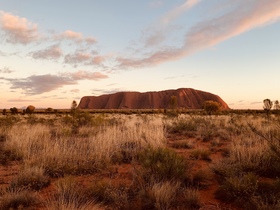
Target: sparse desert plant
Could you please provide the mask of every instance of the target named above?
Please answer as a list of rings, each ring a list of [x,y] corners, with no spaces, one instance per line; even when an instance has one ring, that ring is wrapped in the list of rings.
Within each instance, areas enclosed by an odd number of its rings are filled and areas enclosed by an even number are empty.
[[[16,115],[14,114],[18,114],[18,109],[15,107],[14,107],[10,108],[10,110],[11,114]]]
[[[20,189],[22,188],[31,190],[35,190],[37,191],[49,185],[50,183],[50,178],[44,175],[44,171],[42,168],[34,167],[29,167],[25,166],[27,167],[19,173],[12,181],[9,186],[13,189]]]
[[[129,194],[128,190],[130,190],[126,187],[121,185],[116,187],[110,186],[108,186],[105,191],[105,202],[114,206],[114,209],[127,210],[131,209],[131,206],[129,200]]]
[[[102,209],[100,205],[95,202],[94,198],[89,199],[89,198],[85,192],[84,188],[72,177],[67,177],[63,179],[56,182],[56,191],[55,193],[50,195],[48,199],[45,201],[45,205],[46,209],[51,210],[58,210],[56,209],[63,210],[97,210]]]
[[[147,148],[139,153],[138,161],[140,164],[144,172],[144,176],[149,180],[163,181],[166,180],[183,181],[186,177],[187,170],[190,170],[190,165],[183,156],[181,156],[174,151],[166,148]]]
[[[205,149],[194,149],[193,151],[192,149],[190,156],[194,158],[195,159],[203,159],[201,160],[211,161],[210,154],[211,156],[211,152],[209,150]]]
[[[263,102],[263,108],[266,113],[268,119],[269,116],[269,113],[273,105],[273,102],[269,99],[264,99]]]
[[[33,207],[37,204],[39,203],[39,199],[37,197],[35,193],[26,190],[16,189],[17,190],[11,189],[7,189],[6,191],[2,192],[0,196],[1,200],[0,205],[0,209],[6,210],[15,209],[28,209],[33,206]]]
[[[212,115],[210,114],[217,113],[219,111],[221,106],[218,102],[214,101],[205,101],[203,104],[203,106],[204,110],[208,113],[206,114]]]
[[[32,105],[31,105],[27,106],[27,107],[25,111],[27,114],[31,114],[34,113],[35,109],[36,108]]]
[[[184,198],[182,202],[183,204],[185,209],[189,209],[192,210],[190,209],[196,210],[194,209],[199,209],[199,208],[201,205],[199,193],[197,189],[187,188],[183,191],[183,198]]]
[[[249,200],[255,196],[258,189],[258,178],[255,174],[251,173],[248,173],[241,176],[228,177],[220,187],[216,193],[216,196],[220,199],[226,201],[232,201],[237,202],[242,205],[247,205],[245,204],[251,201]]]
[[[194,137],[196,134],[197,128],[198,128],[196,123],[191,119],[180,119],[175,121],[170,125],[166,125],[166,129],[167,133],[175,134],[179,134],[186,135],[190,137]]]
[[[172,142],[171,146],[174,148],[179,149],[190,149],[194,147],[194,143],[192,141],[186,140],[184,141],[176,141]]]
[[[193,173],[191,182],[192,186],[196,187],[197,188],[202,188],[208,185],[210,180],[212,180],[213,177],[212,177],[211,173],[208,172],[210,171],[202,170],[201,169]]]
[[[173,205],[179,191],[180,185],[180,183],[178,182],[174,182],[166,181],[164,182],[155,183],[146,188],[148,202],[149,204],[159,210],[166,210],[171,209],[172,205]]]

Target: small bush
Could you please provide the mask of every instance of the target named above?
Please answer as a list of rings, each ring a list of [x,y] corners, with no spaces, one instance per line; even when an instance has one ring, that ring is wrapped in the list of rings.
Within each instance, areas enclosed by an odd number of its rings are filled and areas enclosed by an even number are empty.
[[[228,177],[224,182],[219,188],[216,194],[218,198],[224,201],[236,201],[244,204],[245,203],[249,201],[256,193],[258,189],[258,178],[255,174],[251,173],[247,173],[242,176]]]
[[[179,182],[173,182],[167,181],[165,182],[155,183],[147,189],[147,195],[150,205],[153,205],[156,209],[167,210],[171,208],[171,207],[174,203],[176,197],[179,190],[180,184]]]
[[[0,149],[0,164],[2,165],[6,165],[9,161],[22,160],[23,157],[21,153],[20,153],[14,149],[10,149],[4,146],[0,145],[1,146]]]
[[[45,201],[45,207],[49,210],[58,210],[56,209],[63,210],[94,210],[101,209],[101,205],[96,204],[94,198],[89,198],[84,188],[72,177],[67,177],[63,179],[56,182],[56,192],[49,197],[50,198]]]
[[[208,161],[211,161],[210,154],[211,156],[211,152],[209,150],[201,149],[196,149],[190,152],[192,153],[189,155],[195,159],[200,159]]]
[[[211,174],[207,171],[203,170],[199,170],[195,172],[192,177],[192,185],[198,188],[201,188],[206,186],[210,183],[209,182],[212,178]]]
[[[189,168],[190,170],[190,165],[185,159],[183,156],[181,156],[174,151],[166,148],[158,148],[154,149],[152,148],[148,148],[140,152],[138,160],[147,178],[152,179],[154,179],[158,181],[171,180],[184,180],[186,177],[186,173]]]
[[[50,184],[50,180],[49,177],[45,176],[44,173],[43,169],[35,167],[30,167],[32,168],[27,168],[20,172],[17,177],[14,178],[11,183],[10,186],[12,189],[18,189],[23,188],[33,190],[39,190],[49,185]]]
[[[200,205],[201,207],[200,197],[198,191],[199,190],[188,188],[187,189],[183,191],[183,195],[184,199],[182,202],[184,205],[185,209],[199,209]]]
[[[32,206],[38,204],[38,200],[35,194],[29,191],[25,190],[18,190],[8,189],[3,195],[1,199],[0,205],[0,209],[4,210],[15,209],[27,209]]]
[[[183,119],[176,121],[171,125],[167,125],[166,129],[168,133],[175,134],[179,134],[186,135],[190,137],[194,137],[197,130],[197,125],[194,120],[181,120]]]
[[[176,141],[172,143],[171,147],[178,149],[190,149],[194,147],[193,142],[189,141]]]
[[[109,186],[108,186],[105,191],[105,201],[114,206],[114,209],[118,209],[123,210],[127,209],[128,210],[132,208],[130,208],[129,195],[128,188],[124,186],[121,185],[117,187]]]

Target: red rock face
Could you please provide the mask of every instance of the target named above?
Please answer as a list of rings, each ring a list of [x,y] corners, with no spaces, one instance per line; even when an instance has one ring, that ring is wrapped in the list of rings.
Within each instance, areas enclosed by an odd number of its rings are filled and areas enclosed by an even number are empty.
[[[79,108],[84,109],[161,109],[170,108],[170,100],[171,96],[176,96],[177,100],[178,108],[197,109],[201,109],[204,102],[210,100],[218,102],[221,104],[222,109],[229,109],[228,105],[218,96],[211,93],[206,92],[189,88],[182,88],[175,90],[169,90],[154,92],[146,92],[142,93],[138,92],[117,92],[117,93],[98,96],[86,96],[82,98],[78,106]]]

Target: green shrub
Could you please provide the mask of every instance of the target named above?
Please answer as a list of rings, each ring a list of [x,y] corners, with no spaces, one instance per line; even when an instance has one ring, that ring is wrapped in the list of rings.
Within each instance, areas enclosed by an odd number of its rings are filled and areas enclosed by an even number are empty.
[[[144,172],[146,178],[153,179],[158,180],[156,181],[173,180],[184,180],[186,177],[187,170],[191,169],[190,168],[190,165],[183,156],[181,156],[174,151],[166,148],[148,148],[142,151],[141,151],[139,155],[138,160]]]
[[[168,133],[174,134],[178,134],[187,135],[191,137],[195,136],[195,132],[197,131],[197,124],[193,121],[195,120],[181,120],[183,119],[176,121],[171,125],[167,125],[166,129]]]
[[[223,184],[221,185],[216,193],[216,196],[220,199],[224,201],[234,201],[239,202],[244,204],[245,203],[249,201],[256,193],[258,189],[258,178],[255,174],[251,173],[247,173],[242,176],[238,176],[230,177],[226,178]]]

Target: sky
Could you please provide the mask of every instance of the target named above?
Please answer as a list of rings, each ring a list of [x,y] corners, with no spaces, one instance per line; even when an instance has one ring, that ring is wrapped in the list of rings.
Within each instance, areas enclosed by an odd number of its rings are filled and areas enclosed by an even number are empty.
[[[73,99],[79,102],[83,96],[95,96],[123,91],[136,91],[141,92],[185,88],[193,88],[218,95],[233,109],[262,109],[264,99],[268,98],[273,101],[280,100],[280,0],[148,0],[101,0],[58,0],[27,0],[23,1],[13,0],[0,0],[0,108],[25,107],[31,104],[38,108],[70,108]]]

